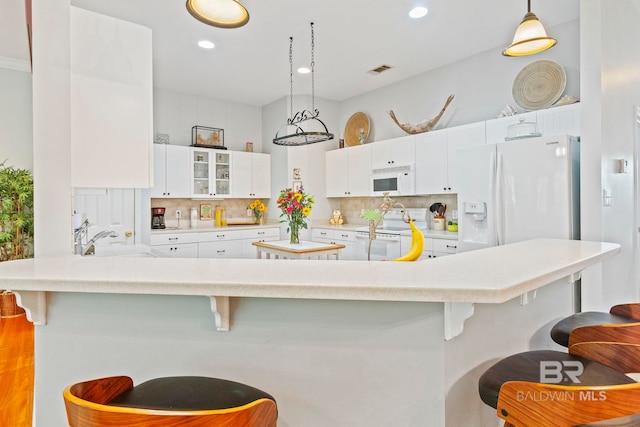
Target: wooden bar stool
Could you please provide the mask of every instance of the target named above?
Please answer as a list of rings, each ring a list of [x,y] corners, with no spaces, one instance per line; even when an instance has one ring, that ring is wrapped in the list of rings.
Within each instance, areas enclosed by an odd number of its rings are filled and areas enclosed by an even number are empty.
[[[78,383],[67,387],[63,393],[68,420],[70,427],[113,427],[118,426],[153,427],[198,427],[205,426],[234,427],[275,427],[277,420],[277,406],[274,398],[265,392],[247,385],[222,379],[192,376],[168,377],[149,380],[134,387],[132,379],[126,376],[115,376]]]
[[[484,403],[496,409],[498,417],[505,419],[505,426],[530,427],[546,426],[567,427],[634,415],[640,411],[640,384],[623,373],[640,371],[640,345],[634,342],[640,342],[640,323],[621,325],[582,326],[572,333],[568,353],[549,350],[529,351],[510,356],[496,363],[479,378],[479,394]],[[585,337],[597,337],[592,341],[580,341]]]
[[[567,317],[558,322],[551,330],[551,338],[557,343],[563,346],[568,347],[570,333],[576,328],[586,326],[605,324],[618,324],[640,322],[640,303],[630,303],[617,305],[612,307],[609,313],[603,312],[582,312]]]

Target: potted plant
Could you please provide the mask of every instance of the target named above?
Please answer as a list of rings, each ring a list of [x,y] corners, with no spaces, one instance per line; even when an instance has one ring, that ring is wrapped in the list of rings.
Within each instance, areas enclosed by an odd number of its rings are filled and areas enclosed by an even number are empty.
[[[6,161],[0,164],[0,262],[33,257],[33,233],[34,229],[33,212],[33,177],[31,171],[24,169],[19,169],[5,165]]]

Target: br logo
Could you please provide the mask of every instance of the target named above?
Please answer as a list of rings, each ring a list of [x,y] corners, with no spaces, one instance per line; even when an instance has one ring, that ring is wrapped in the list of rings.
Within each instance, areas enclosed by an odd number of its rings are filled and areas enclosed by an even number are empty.
[[[579,361],[540,361],[540,382],[543,383],[558,384],[564,382],[571,382],[575,384],[580,384],[579,376],[584,372],[584,365]]]

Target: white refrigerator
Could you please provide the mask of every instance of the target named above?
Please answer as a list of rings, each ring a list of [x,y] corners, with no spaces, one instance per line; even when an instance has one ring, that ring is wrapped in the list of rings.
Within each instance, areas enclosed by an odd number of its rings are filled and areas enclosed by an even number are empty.
[[[554,238],[579,239],[579,139],[568,135],[556,135],[522,139],[461,149],[457,151],[459,230],[459,252],[468,251],[541,237]]]

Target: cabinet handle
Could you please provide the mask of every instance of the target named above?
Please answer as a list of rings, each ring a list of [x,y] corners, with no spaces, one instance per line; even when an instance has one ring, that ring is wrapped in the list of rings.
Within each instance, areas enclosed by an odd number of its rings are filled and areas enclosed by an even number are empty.
[[[177,241],[179,238],[176,237],[172,238],[171,237],[167,239],[170,241],[174,241],[173,240]]]
[[[348,236],[349,235],[343,234],[341,234],[341,237],[347,238]]]
[[[219,254],[223,254],[227,251],[225,250],[217,250],[217,253]]]
[[[260,235],[264,235],[266,233],[264,232],[259,232],[256,234]]]
[[[218,238],[223,238],[226,236],[224,234],[220,235],[219,234],[215,236]]]
[[[446,245],[447,248],[452,248],[457,249],[457,246],[453,245]]]

